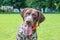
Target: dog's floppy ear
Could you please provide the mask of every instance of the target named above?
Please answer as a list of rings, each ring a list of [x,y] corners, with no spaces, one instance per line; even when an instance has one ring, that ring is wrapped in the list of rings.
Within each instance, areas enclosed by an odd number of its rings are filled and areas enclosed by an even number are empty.
[[[38,12],[38,25],[45,20],[45,18],[43,14],[39,11]]]
[[[21,15],[23,18],[24,21],[24,14],[28,9],[29,8],[25,8],[21,10]]]

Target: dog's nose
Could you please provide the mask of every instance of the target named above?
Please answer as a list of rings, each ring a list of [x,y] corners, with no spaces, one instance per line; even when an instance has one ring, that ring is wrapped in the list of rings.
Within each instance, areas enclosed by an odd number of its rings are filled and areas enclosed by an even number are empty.
[[[29,25],[31,25],[31,21],[27,21],[25,22]]]
[[[28,24],[32,23],[30,21],[26,21],[27,25]]]

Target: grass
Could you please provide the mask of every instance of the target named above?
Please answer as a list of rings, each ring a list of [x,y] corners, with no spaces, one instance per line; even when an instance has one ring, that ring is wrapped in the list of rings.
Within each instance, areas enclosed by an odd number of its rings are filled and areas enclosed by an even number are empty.
[[[39,27],[37,28],[38,40],[60,40],[60,14],[44,14],[46,18],[45,17],[45,21],[41,23]],[[0,40],[16,40],[16,36],[17,32],[19,26],[22,22],[23,21],[20,15],[21,14],[0,14]]]

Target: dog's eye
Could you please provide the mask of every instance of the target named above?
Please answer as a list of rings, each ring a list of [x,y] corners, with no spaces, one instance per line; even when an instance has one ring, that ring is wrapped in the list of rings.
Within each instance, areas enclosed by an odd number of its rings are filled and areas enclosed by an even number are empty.
[[[34,14],[31,16],[35,19],[36,19],[36,15]]]
[[[29,14],[27,12],[25,16],[28,16]]]
[[[30,13],[26,13],[25,16],[26,18],[29,14],[30,16]]]
[[[25,13],[28,15],[30,15],[30,13]]]

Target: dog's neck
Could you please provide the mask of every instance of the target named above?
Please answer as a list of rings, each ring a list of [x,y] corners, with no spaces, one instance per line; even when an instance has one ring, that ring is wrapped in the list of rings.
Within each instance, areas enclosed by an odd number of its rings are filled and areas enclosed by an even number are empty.
[[[38,23],[37,23],[33,26],[32,27],[33,32],[35,29],[36,31],[37,26],[38,28]]]

